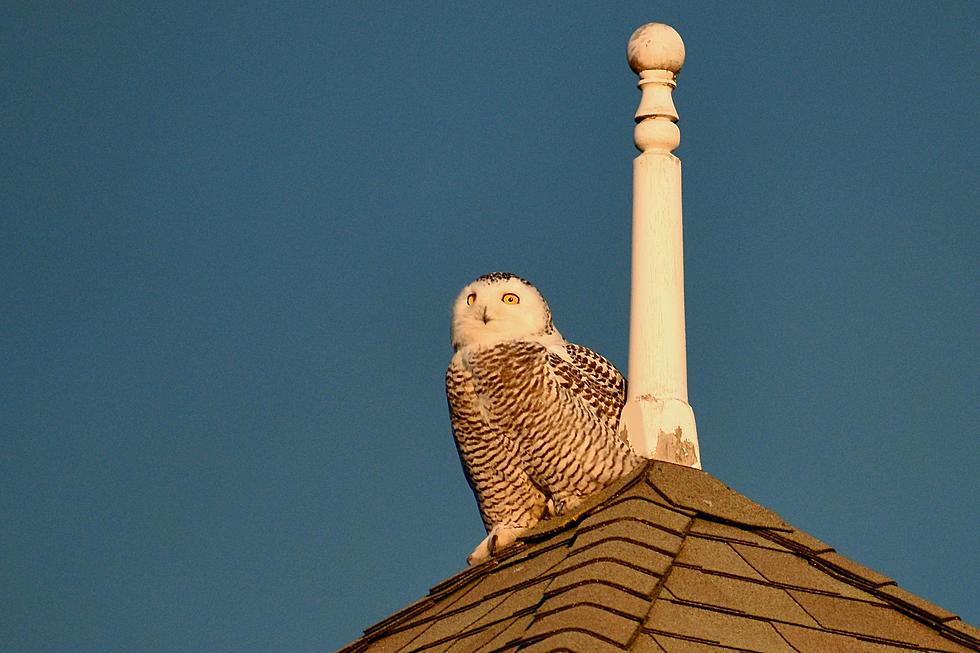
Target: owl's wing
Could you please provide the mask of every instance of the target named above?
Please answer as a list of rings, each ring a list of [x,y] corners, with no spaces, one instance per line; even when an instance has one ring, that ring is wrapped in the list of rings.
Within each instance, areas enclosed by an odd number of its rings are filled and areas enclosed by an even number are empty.
[[[458,452],[466,478],[475,495],[485,527],[489,533],[496,526],[528,527],[537,522],[545,511],[547,500],[542,493],[531,481],[522,466],[516,442],[500,425],[494,423],[491,408],[491,396],[480,388],[479,381],[455,359],[446,372],[446,389],[452,427]]]
[[[596,415],[608,422],[615,432],[619,431],[620,416],[626,399],[626,379],[611,362],[599,354],[583,346],[567,342],[564,347],[570,361],[552,353],[549,362],[556,377],[560,379],[561,385],[576,395],[583,398],[593,409]]]
[[[574,347],[569,351],[561,351],[555,346],[526,341],[509,341],[496,346],[486,354],[474,357],[474,375],[479,374],[481,390],[491,400],[488,409],[491,423],[513,436],[525,470],[534,483],[555,503],[557,512],[572,499],[590,494],[630,471],[643,461],[618,434],[619,415],[624,399],[622,377],[608,361],[583,347]]]

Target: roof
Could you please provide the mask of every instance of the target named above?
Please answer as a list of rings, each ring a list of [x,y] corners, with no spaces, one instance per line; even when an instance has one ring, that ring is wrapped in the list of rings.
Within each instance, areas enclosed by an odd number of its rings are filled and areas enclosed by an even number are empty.
[[[673,653],[716,651],[752,651],[766,653],[899,653],[909,651],[980,652],[980,632],[951,613],[896,586],[892,580],[842,556],[821,541],[787,524],[777,515],[729,488],[705,471],[658,461],[652,461],[590,498],[572,514],[540,523],[518,543],[484,564],[470,568],[432,588],[428,596],[365,631],[364,636],[344,648],[342,652],[443,652],[542,651]]]

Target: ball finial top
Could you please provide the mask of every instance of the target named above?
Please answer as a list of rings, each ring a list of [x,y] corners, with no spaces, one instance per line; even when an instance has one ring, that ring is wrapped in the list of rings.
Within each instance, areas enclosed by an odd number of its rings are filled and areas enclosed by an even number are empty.
[[[627,54],[629,64],[633,71],[638,74],[645,70],[668,70],[676,74],[680,71],[684,63],[685,53],[684,44],[678,32],[668,25],[654,22],[642,26],[633,33],[628,43]]]

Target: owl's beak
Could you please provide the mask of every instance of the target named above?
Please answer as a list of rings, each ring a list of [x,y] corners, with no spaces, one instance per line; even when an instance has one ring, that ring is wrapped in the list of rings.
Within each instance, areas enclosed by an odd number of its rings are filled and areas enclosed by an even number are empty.
[[[482,317],[484,324],[488,323],[490,319],[487,312],[487,308],[485,306],[484,309]]]

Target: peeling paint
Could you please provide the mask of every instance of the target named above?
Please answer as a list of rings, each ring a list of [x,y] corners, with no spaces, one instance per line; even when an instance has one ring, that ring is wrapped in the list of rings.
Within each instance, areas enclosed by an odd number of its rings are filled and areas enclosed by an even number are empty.
[[[673,433],[667,433],[662,430],[658,431],[657,442],[653,457],[655,459],[687,466],[695,466],[698,461],[695,447],[692,442],[684,440],[682,427],[678,427]]]

